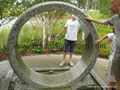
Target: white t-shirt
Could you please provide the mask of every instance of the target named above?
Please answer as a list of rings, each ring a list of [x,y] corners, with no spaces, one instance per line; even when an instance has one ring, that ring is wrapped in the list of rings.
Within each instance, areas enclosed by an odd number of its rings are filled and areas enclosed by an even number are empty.
[[[112,42],[112,51],[113,53],[116,49],[116,35],[114,33],[110,33],[107,35],[108,37]]]
[[[116,35],[114,33],[110,33],[107,35],[108,37],[112,42],[112,52],[110,56],[109,57],[109,61],[112,62],[115,52],[116,48]]]
[[[80,27],[80,24],[78,20],[73,21],[70,19],[68,20],[67,21],[65,27],[67,28],[67,32],[65,38],[66,39],[72,41],[76,41],[77,39],[77,34]]]

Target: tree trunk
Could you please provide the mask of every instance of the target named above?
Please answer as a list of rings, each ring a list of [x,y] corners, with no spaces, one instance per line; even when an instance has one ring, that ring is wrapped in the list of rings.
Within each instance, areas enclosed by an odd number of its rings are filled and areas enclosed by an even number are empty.
[[[49,16],[48,21],[48,41],[51,41],[51,22],[50,24],[51,18]],[[49,13],[48,12],[48,14],[49,14]]]
[[[42,20],[43,32],[43,38],[42,47],[45,48],[45,44],[46,36],[46,28],[45,21],[45,17],[43,15]]]
[[[2,12],[1,14],[0,17],[1,15],[0,19],[2,20]]]
[[[51,30],[49,26],[48,33],[48,41],[51,41]]]

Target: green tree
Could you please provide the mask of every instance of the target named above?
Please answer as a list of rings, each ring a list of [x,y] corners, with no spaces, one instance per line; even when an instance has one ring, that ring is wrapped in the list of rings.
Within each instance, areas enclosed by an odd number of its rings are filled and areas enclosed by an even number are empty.
[[[0,19],[2,19],[3,15],[4,14],[2,14],[4,10],[3,5],[0,5]]]
[[[99,0],[99,8],[100,12],[108,16],[111,16],[112,15],[110,9],[110,0]]]

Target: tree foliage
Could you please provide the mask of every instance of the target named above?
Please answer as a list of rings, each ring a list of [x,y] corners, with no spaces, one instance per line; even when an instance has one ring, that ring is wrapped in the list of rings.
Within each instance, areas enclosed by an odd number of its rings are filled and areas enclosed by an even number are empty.
[[[0,0],[0,14],[2,19],[2,17],[13,16],[17,16],[19,15],[24,11],[30,7],[39,3],[50,1],[61,1],[71,3],[73,2],[71,1],[75,1],[74,2],[76,1],[77,2],[72,4],[74,4],[78,6],[80,8],[86,10],[92,9],[94,10],[98,10],[102,13],[106,15],[109,15],[110,17],[110,9],[109,11],[110,4],[109,6],[110,0],[4,0]]]
[[[101,11],[100,12],[108,16],[114,15],[111,13],[110,6],[110,0],[99,0],[99,8],[97,8]]]

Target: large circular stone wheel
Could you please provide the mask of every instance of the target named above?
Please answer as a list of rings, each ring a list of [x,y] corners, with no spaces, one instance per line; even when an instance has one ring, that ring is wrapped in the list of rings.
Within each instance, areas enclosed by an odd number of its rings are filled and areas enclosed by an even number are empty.
[[[12,28],[9,36],[8,45],[8,57],[11,65],[14,71],[18,77],[29,85],[38,88],[55,88],[71,86],[79,82],[90,72],[94,65],[96,61],[98,54],[98,46],[94,45],[93,46],[93,41],[98,39],[98,36],[95,28],[92,23],[86,20],[85,18],[87,15],[80,10],[80,9],[75,6],[68,3],[55,1],[51,1],[53,2],[47,2],[36,5],[29,9],[20,16],[15,23]],[[18,39],[19,33],[24,24],[31,18],[36,15],[42,13],[46,11],[52,11],[55,10],[59,10],[74,14],[75,15],[83,21],[83,22],[86,26],[86,32],[89,32],[89,34],[87,38],[85,40],[86,46],[85,44],[85,49],[83,53],[81,58],[75,66],[69,70],[63,73],[55,75],[44,75],[36,72],[31,69],[25,65],[20,56],[18,53],[17,46],[18,48]]]

